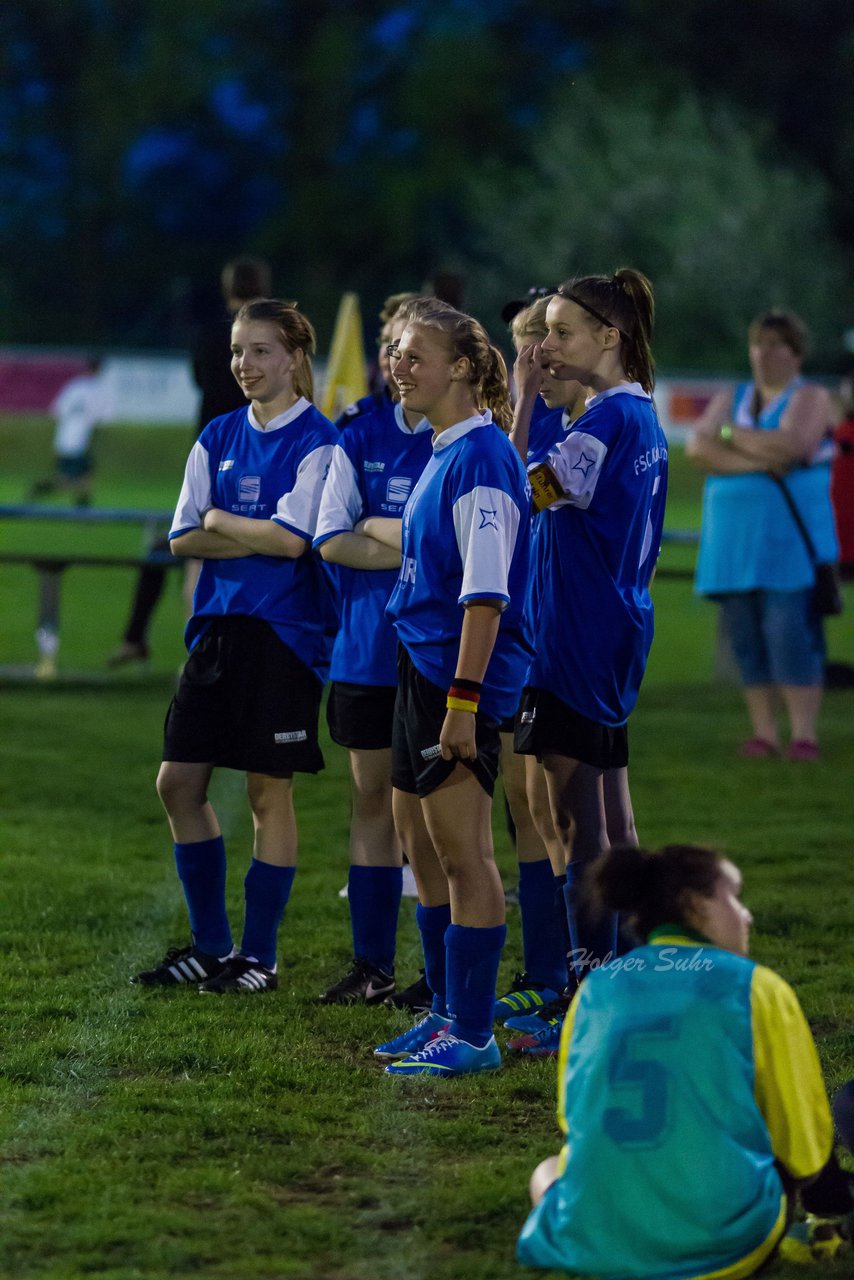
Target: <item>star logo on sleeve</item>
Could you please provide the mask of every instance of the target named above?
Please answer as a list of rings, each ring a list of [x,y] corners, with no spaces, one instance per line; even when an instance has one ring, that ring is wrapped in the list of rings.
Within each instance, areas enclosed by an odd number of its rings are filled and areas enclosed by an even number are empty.
[[[496,517],[497,517],[497,509],[492,510],[488,509],[479,508],[481,518],[480,529],[489,527],[498,528]]]
[[[595,465],[595,458],[589,457],[583,450],[578,460],[571,468],[572,471],[577,471],[581,472],[582,476],[586,479],[590,469]]]

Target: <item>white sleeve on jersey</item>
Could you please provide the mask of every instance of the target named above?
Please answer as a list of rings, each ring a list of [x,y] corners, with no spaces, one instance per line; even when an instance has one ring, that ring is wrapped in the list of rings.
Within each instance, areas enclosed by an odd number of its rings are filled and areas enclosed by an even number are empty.
[[[187,460],[183,484],[174,515],[169,537],[173,538],[192,529],[200,528],[205,512],[213,506],[210,476],[210,465],[208,452],[199,441],[195,442]]]
[[[333,446],[329,470],[322,493],[315,537],[315,543],[341,532],[351,531],[363,514],[362,496],[359,489],[357,473],[350,458],[340,445]]]
[[[455,535],[463,567],[463,577],[459,603],[478,597],[490,597],[509,602],[508,582],[510,565],[519,526],[520,512],[510,496],[501,489],[479,486],[458,499],[453,509]]]
[[[276,512],[272,518],[303,538],[312,541],[315,532],[323,488],[329,470],[334,444],[324,444],[309,452],[299,465],[294,488],[279,499]]]
[[[549,453],[547,461],[552,468],[566,496],[551,504],[551,510],[568,504],[586,510],[590,505],[609,449],[599,438],[581,431],[570,431],[562,441]]]

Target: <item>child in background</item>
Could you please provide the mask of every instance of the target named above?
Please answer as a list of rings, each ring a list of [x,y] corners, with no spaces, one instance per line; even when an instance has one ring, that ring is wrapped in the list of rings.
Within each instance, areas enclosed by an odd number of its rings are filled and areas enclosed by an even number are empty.
[[[88,361],[88,371],[73,378],[65,384],[51,405],[50,412],[56,420],[54,443],[54,475],[35,484],[29,494],[30,500],[49,496],[57,492],[67,493],[78,507],[91,505],[93,461],[91,451],[91,440],[97,426],[109,420],[110,412],[109,400],[101,375],[101,359],[93,358]]]

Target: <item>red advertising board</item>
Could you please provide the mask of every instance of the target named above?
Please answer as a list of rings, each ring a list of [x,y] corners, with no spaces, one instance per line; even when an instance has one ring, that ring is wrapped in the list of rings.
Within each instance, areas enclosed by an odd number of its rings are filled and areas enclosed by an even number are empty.
[[[0,349],[0,413],[46,412],[60,389],[73,377],[86,371],[88,367],[85,357],[67,353],[26,353]]]

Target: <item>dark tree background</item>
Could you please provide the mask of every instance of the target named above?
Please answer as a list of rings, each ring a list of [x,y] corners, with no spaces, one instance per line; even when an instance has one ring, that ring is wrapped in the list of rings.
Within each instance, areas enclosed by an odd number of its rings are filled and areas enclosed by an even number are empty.
[[[455,269],[467,279],[466,303],[495,329],[499,302],[532,283],[551,283],[570,269],[601,270],[629,261],[652,274],[660,301],[659,359],[698,367],[742,358],[744,323],[759,305],[793,305],[806,316],[825,367],[840,359],[851,256],[846,236],[854,211],[851,135],[854,29],[848,0],[680,0],[537,0],[433,0],[431,5],[345,0],[108,0],[18,0],[0,13],[0,338],[8,342],[182,345],[196,305],[229,255],[252,250],[273,260],[277,291],[301,300],[326,344],[341,290],[358,290],[369,320],[387,291],[421,286],[437,269]]]

